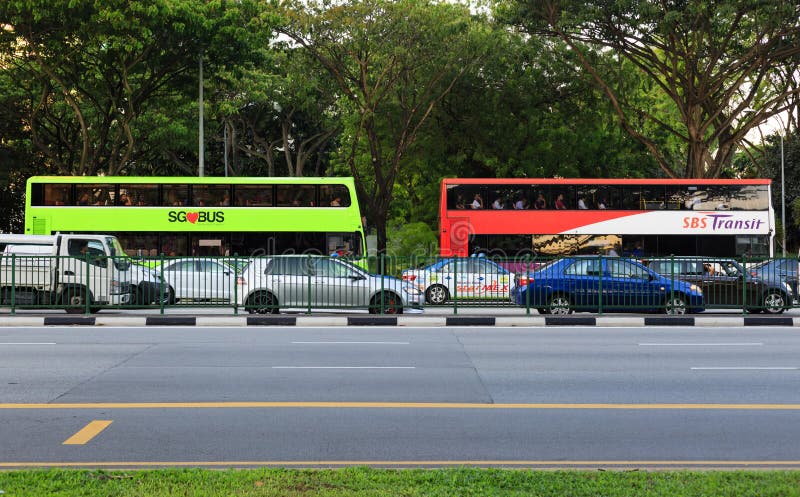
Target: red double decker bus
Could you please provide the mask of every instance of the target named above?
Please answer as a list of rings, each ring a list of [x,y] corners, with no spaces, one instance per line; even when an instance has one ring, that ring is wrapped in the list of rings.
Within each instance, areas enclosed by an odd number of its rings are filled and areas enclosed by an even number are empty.
[[[771,200],[771,179],[643,179],[447,178],[442,181],[440,205],[440,250],[442,256],[465,256],[476,253],[507,256],[606,253],[612,248],[620,255],[694,255],[772,257],[775,220]]]

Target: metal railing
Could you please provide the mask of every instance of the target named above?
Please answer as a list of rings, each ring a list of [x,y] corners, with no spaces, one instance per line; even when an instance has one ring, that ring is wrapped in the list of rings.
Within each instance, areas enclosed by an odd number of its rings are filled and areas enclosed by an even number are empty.
[[[0,304],[14,314],[19,309],[63,309],[68,312],[89,314],[104,309],[149,309],[163,313],[172,308],[215,307],[230,308],[235,313],[313,312],[318,310],[359,309],[379,314],[394,314],[429,307],[457,314],[463,307],[510,308],[526,314],[586,311],[601,314],[611,312],[691,312],[706,309],[734,309],[743,312],[780,312],[797,304],[798,260],[793,258],[758,260],[709,257],[657,257],[638,260],[622,257],[588,256],[560,259],[535,257],[515,258],[373,257],[357,260],[315,255],[244,257],[159,257],[146,259],[81,256],[11,255],[0,256]]]

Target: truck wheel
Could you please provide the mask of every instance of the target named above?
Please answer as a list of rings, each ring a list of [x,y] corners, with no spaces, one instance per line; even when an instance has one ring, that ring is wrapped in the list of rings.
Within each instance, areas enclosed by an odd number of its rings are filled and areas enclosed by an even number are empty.
[[[77,314],[84,313],[86,309],[86,293],[83,289],[77,288],[68,288],[62,292],[62,303],[65,307],[66,312],[72,314]]]

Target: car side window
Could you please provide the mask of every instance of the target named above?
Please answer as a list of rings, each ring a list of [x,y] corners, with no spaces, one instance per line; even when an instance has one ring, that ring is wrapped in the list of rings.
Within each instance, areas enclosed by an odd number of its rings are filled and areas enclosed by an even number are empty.
[[[628,261],[613,259],[607,261],[609,267],[609,271],[612,277],[638,279],[648,279],[648,274],[645,269]]]
[[[196,267],[194,261],[179,261],[164,268],[164,271],[173,272],[196,272]]]
[[[443,265],[442,265],[438,271],[444,273],[453,273],[456,268],[456,264],[453,262],[449,262]],[[459,271],[463,271],[463,262],[459,261],[458,268]]]
[[[316,276],[333,277],[346,277],[351,275],[348,267],[332,259],[316,259],[314,263],[314,273]]]
[[[586,259],[584,260],[580,260],[574,263],[565,269],[564,273],[568,275],[581,276],[600,276],[602,273],[600,262],[598,259]]]
[[[276,258],[271,267],[271,273],[277,275],[307,276],[309,273],[309,266],[307,258],[303,257],[285,257],[281,258]]]
[[[220,273],[226,271],[227,269],[223,267],[219,264],[215,262],[211,261],[198,261],[199,269],[200,272],[216,273]]]

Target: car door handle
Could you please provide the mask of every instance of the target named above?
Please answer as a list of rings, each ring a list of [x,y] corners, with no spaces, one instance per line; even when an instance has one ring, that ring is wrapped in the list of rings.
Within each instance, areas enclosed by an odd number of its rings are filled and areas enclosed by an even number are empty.
[[[75,273],[72,271],[67,270],[66,272],[65,270],[63,274],[66,276],[75,276]]]

